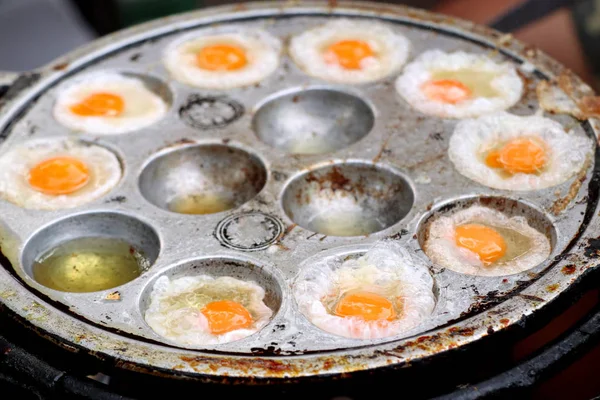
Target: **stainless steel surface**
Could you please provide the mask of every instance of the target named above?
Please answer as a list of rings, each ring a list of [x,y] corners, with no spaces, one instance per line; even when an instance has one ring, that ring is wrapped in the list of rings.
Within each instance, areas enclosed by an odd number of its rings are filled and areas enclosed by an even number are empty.
[[[186,213],[209,214],[238,207],[255,197],[264,186],[267,179],[267,172],[259,158],[232,146],[217,144],[180,146],[160,155],[145,166],[140,176],[140,191],[147,200],[157,206],[175,212]]]
[[[370,3],[343,3],[335,7],[320,3],[259,4],[219,8],[168,18],[107,37],[40,70],[41,80],[26,87],[1,110],[0,129],[8,134],[1,150],[29,139],[75,135],[52,119],[52,104],[63,80],[93,71],[116,70],[154,78],[173,95],[169,115],[152,127],[128,134],[98,137],[79,133],[80,138],[94,141],[116,152],[125,166],[122,182],[105,197],[77,209],[54,211],[28,211],[6,202],[0,202],[0,248],[15,268],[0,269],[0,301],[39,328],[91,353],[118,358],[120,367],[165,374],[176,370],[199,379],[216,380],[225,375],[230,379],[283,378],[343,373],[387,366],[405,367],[409,361],[431,357],[517,324],[552,300],[597,263],[585,250],[589,239],[600,236],[594,191],[588,193],[593,167],[559,187],[539,191],[514,193],[482,187],[457,173],[446,156],[448,140],[457,121],[421,116],[397,95],[393,86],[395,75],[371,84],[334,87],[302,73],[285,54],[277,72],[256,86],[225,91],[197,90],[172,80],[160,61],[165,47],[185,30],[210,29],[213,24],[263,28],[283,39],[339,16],[379,19],[406,35],[413,43],[412,58],[427,49],[460,50],[489,54],[499,60],[536,65],[538,71],[521,68],[528,87],[521,102],[510,111],[524,116],[538,110],[534,88],[543,73],[552,78],[564,68],[541,54],[484,28],[411,9]],[[291,289],[296,275],[308,264],[363,253],[374,242],[387,238],[399,241],[427,261],[418,242],[430,213],[447,212],[446,204],[491,196],[500,199],[489,202],[491,207],[527,215],[533,225],[550,235],[553,245],[552,256],[540,266],[521,274],[499,277],[469,276],[431,265],[437,292],[437,303],[430,320],[398,337],[376,340],[348,340],[319,330],[299,313]],[[152,285],[159,276],[204,273],[254,279],[265,288],[275,313],[270,323],[258,333],[239,341],[192,350],[179,348],[152,332],[143,319]],[[160,251],[152,267],[136,280],[110,291],[72,294],[54,291],[37,284],[27,271],[32,255],[66,235],[61,227],[65,218],[80,219],[82,230],[97,230],[86,215],[115,213],[140,221],[129,238],[152,231],[149,241],[160,244]],[[314,124],[332,135],[332,152],[322,154],[292,155],[272,143],[274,125],[287,135],[306,131],[287,121],[286,112],[305,113],[321,103],[338,110],[353,109],[350,119],[341,123],[361,127],[350,138],[331,126],[330,114],[318,112]],[[208,186],[224,190],[235,199],[233,209],[223,212],[193,216],[166,211],[166,185],[184,168],[205,177]],[[319,213],[337,207],[332,184],[343,191],[354,192],[361,184],[365,190],[350,206],[358,217],[374,220],[367,233],[349,237],[322,235],[312,222]],[[186,110],[200,101],[225,114],[194,124]],[[568,116],[549,116],[574,129],[575,135],[595,135],[596,122],[581,124]],[[212,169],[227,162],[254,170],[254,179],[242,179],[230,168]],[[498,298],[498,306],[476,313],[483,299]],[[290,103],[290,88],[309,108]],[[309,196],[302,203],[293,198],[300,190]],[[195,160],[209,156],[210,166],[200,166]],[[118,301],[106,296],[116,289],[120,294]],[[68,311],[58,309],[50,300],[67,305]]]
[[[322,154],[339,150],[365,137],[370,131],[374,123],[374,113],[366,102],[356,95],[329,88],[315,88],[303,89],[287,90],[281,94],[277,94],[258,107],[253,123],[254,130],[259,139],[274,147],[293,154]]]
[[[368,163],[346,160],[346,161],[313,169],[294,178],[286,187],[282,194],[282,206],[288,217],[300,226],[310,231],[331,236],[356,236],[367,235],[381,231],[399,222],[409,213],[414,201],[413,190],[407,179],[398,172],[381,166]]]

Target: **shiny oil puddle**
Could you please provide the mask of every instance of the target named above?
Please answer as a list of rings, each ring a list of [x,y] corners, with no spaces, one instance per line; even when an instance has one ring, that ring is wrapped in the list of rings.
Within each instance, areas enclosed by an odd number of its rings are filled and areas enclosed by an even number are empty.
[[[38,257],[33,264],[33,276],[38,283],[55,290],[78,293],[99,291],[113,288],[134,280],[152,264],[140,251],[124,241],[119,239],[94,237],[77,239],[61,245]]]

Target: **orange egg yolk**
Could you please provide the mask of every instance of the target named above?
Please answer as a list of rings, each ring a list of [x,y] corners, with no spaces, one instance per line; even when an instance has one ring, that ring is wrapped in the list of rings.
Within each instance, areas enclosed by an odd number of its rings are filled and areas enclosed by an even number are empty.
[[[238,46],[226,44],[220,44],[203,47],[196,55],[196,59],[198,67],[205,70],[214,71],[231,71],[240,69],[247,65],[248,62],[245,50]]]
[[[90,175],[86,164],[77,159],[68,157],[56,157],[41,162],[30,169],[28,181],[32,188],[40,192],[53,195],[68,194],[72,193],[83,187],[89,181]]]
[[[506,254],[507,246],[505,241],[501,234],[492,228],[478,224],[465,224],[457,227],[455,231],[456,240],[456,244],[461,247],[465,248],[477,254],[482,262],[487,265],[496,261]]]
[[[231,331],[250,327],[253,322],[252,316],[244,306],[240,303],[228,300],[210,302],[201,310],[202,314],[207,318],[211,333],[216,334],[226,333]]]
[[[499,149],[489,152],[485,160],[486,164],[493,168],[500,168],[511,174],[520,173],[525,173],[529,174],[538,172],[543,168],[546,162],[546,152],[544,146],[530,139],[514,139],[503,146]]]
[[[358,317],[366,321],[371,321],[386,320],[391,321],[396,317],[396,313],[391,302],[384,297],[370,292],[362,291],[345,294],[335,307],[335,314],[342,317]]]
[[[118,95],[110,93],[95,93],[85,98],[83,101],[70,107],[71,111],[75,114],[86,117],[117,117],[123,113],[125,105],[124,99]]]
[[[329,46],[325,54],[326,61],[337,64],[346,69],[356,70],[361,68],[361,64],[364,59],[375,56],[375,54],[369,44],[363,41],[357,40],[344,40],[335,43]]]
[[[469,99],[472,95],[471,89],[461,82],[457,80],[449,79],[441,79],[429,81],[423,84],[422,90],[427,97],[432,101],[450,104],[456,104]]]

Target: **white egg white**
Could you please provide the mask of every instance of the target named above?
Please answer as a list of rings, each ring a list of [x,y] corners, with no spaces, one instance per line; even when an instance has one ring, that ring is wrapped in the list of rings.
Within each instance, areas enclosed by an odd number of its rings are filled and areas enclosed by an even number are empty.
[[[150,304],[145,313],[145,319],[148,324],[157,334],[177,344],[193,347],[225,343],[241,339],[251,335],[263,328],[270,321],[273,311],[263,302],[265,295],[264,289],[254,282],[241,280],[230,277],[223,277],[215,278],[205,275],[177,278],[172,280],[165,276],[161,277],[155,282],[150,298]],[[244,297],[248,299],[243,305],[253,317],[253,323],[251,327],[218,334],[211,333],[205,316],[201,313],[201,309],[210,302],[224,300],[240,301]],[[220,293],[227,293],[230,297],[224,299],[222,295],[212,298],[215,292]],[[196,300],[201,296],[203,300]],[[172,301],[177,297],[179,301]]]
[[[294,283],[294,295],[300,311],[315,325],[325,331],[344,337],[360,339],[371,339],[395,336],[418,326],[431,314],[435,305],[435,297],[433,291],[433,280],[426,265],[407,250],[392,242],[382,242],[375,245],[360,258],[347,260],[342,263],[332,262],[323,262],[310,265],[299,274]],[[324,303],[326,299],[337,299],[345,293],[356,290],[362,290],[378,294],[393,302],[397,311],[397,318],[392,321],[366,321],[358,317],[341,317],[330,312]]]
[[[446,118],[462,118],[473,117],[505,110],[516,104],[522,96],[523,88],[523,83],[515,67],[507,62],[499,63],[484,55],[461,52],[446,53],[440,50],[431,50],[423,53],[414,61],[407,65],[402,74],[396,81],[396,90],[412,107],[425,114]],[[494,90],[496,95],[491,97],[476,96],[455,104],[450,104],[432,100],[423,92],[422,86],[433,79],[436,73],[443,72],[461,71],[462,70],[474,70],[489,74],[493,77],[489,84]]]
[[[52,210],[76,207],[90,202],[104,195],[117,185],[122,175],[121,165],[116,155],[112,152],[103,147],[65,139],[40,139],[27,142],[9,149],[0,156],[0,197],[23,208]],[[90,178],[86,185],[71,194],[52,195],[39,192],[28,183],[29,171],[38,164],[49,159],[63,156],[75,158],[85,163],[90,174]]]
[[[278,67],[280,61],[281,41],[265,31],[260,30],[240,29],[233,31],[229,29],[216,29],[192,33],[179,38],[168,46],[164,54],[164,64],[173,77],[180,82],[196,87],[210,89],[228,89],[252,85],[261,81],[273,73]],[[243,48],[248,62],[243,68],[227,71],[213,71],[200,68],[197,64],[197,53],[203,48],[207,46],[224,44]]]
[[[59,88],[53,112],[55,118],[58,122],[75,131],[101,135],[121,134],[142,129],[155,123],[164,117],[169,107],[162,98],[145,86],[143,82],[139,79],[113,72],[97,72],[80,76],[67,82]],[[71,107],[81,102],[88,97],[98,93],[108,93],[120,96],[125,104],[123,113],[117,116],[82,116],[72,112]]]
[[[500,276],[513,274],[525,271],[535,267],[545,261],[551,253],[551,245],[549,240],[546,236],[529,225],[526,218],[519,216],[509,217],[500,211],[477,205],[459,211],[449,216],[441,216],[432,222],[428,230],[427,239],[423,245],[424,251],[431,260],[438,265],[463,274],[486,276]],[[485,266],[477,254],[456,244],[455,227],[469,223],[482,224],[492,228],[496,227],[512,230],[529,239],[529,250],[514,259],[502,262],[498,262]]]
[[[410,52],[411,45],[408,39],[385,24],[380,22],[363,21],[340,19],[322,25],[304,32],[292,38],[290,43],[289,50],[291,56],[298,66],[309,75],[329,81],[341,83],[356,84],[370,82],[382,79],[398,71],[405,63]],[[376,56],[367,58],[362,62],[361,69],[351,70],[334,63],[329,63],[324,55],[328,47],[343,40],[359,40],[367,43],[371,48]]]
[[[448,154],[457,171],[466,177],[491,188],[519,191],[537,190],[559,185],[578,173],[583,167],[592,150],[592,141],[586,137],[566,132],[560,123],[540,116],[518,116],[506,113],[499,113],[493,115],[462,121],[458,123],[450,140]],[[546,144],[546,164],[543,170],[538,174],[517,173],[507,177],[487,165],[482,154],[498,145],[520,137],[537,138]]]

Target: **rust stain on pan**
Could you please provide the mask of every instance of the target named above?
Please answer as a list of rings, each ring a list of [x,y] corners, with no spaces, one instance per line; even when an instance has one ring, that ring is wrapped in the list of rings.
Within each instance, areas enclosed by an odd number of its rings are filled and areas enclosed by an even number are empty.
[[[578,194],[582,185],[585,181],[587,176],[587,171],[592,161],[588,158],[585,163],[582,169],[573,182],[570,187],[566,195],[557,199],[550,208],[551,213],[556,216],[566,209],[571,202]]]
[[[537,97],[541,107],[548,112],[559,114],[568,114],[580,120],[586,120],[590,118],[596,118],[600,117],[600,97],[596,96],[587,85],[582,84],[570,71],[565,69],[561,73],[554,81],[541,81],[536,88]]]
[[[566,275],[572,275],[575,271],[576,273],[576,266],[574,265],[567,265],[562,268],[562,272]]]

